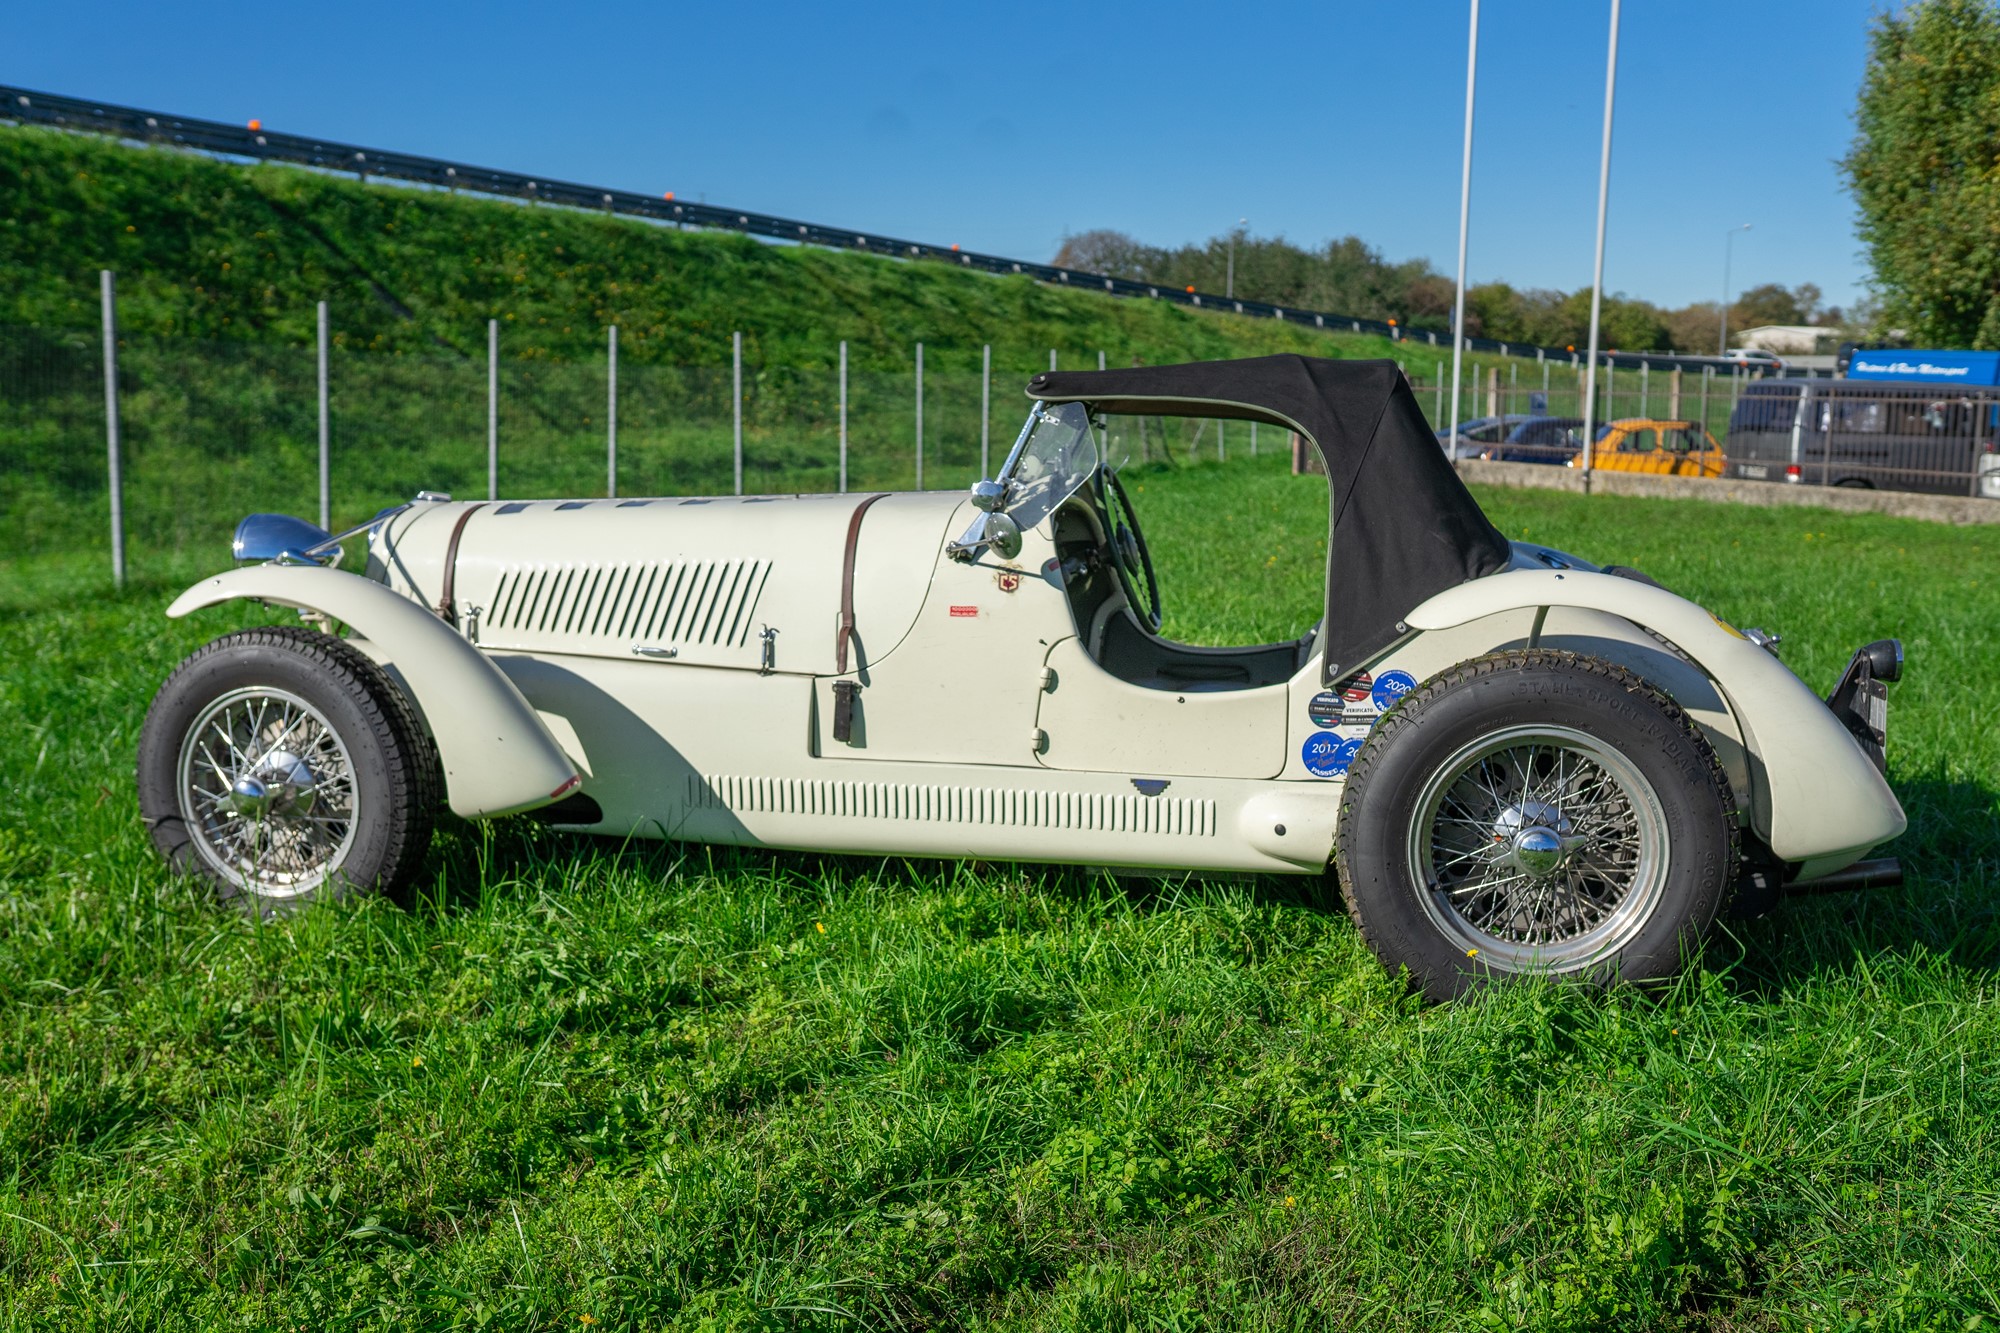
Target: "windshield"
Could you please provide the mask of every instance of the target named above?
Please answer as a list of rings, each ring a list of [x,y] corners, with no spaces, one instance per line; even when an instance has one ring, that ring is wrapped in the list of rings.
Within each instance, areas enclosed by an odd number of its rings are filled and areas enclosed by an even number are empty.
[[[1031,417],[1007,475],[1000,479],[1006,487],[1005,509],[1023,531],[1033,528],[1046,519],[1090,478],[1099,464],[1099,452],[1087,409],[1081,402],[1039,406]]]

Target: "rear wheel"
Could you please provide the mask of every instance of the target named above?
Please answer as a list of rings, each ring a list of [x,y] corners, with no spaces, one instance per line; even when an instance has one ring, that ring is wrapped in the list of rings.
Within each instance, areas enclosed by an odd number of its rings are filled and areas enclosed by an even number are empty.
[[[1608,983],[1655,980],[1675,974],[1706,933],[1735,878],[1736,826],[1725,777],[1706,741],[1673,701],[1619,666],[1567,653],[1529,650],[1462,664],[1403,700],[1376,728],[1351,769],[1343,799],[1338,868],[1349,911],[1385,966],[1408,969],[1414,983],[1430,998],[1447,999],[1497,978],[1536,973]]]
[[[414,874],[428,846],[438,796],[436,759],[404,695],[375,662],[337,637],[291,628],[268,628],[226,635],[193,654],[165,682],[150,708],[141,737],[137,777],[141,808],[156,845],[176,869],[208,878],[219,897],[265,913],[356,890],[398,889]]]

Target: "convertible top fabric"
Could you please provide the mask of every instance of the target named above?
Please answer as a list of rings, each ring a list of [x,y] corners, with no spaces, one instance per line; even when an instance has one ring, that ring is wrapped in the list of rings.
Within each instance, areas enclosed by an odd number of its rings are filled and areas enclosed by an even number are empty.
[[[1446,458],[1396,363],[1387,360],[1343,361],[1286,354],[1252,359],[1124,369],[1036,374],[1028,384],[1029,397],[1050,402],[1080,401],[1105,414],[1249,419],[1298,431],[1318,448],[1330,485],[1331,520],[1323,672],[1329,684],[1352,675],[1407,632],[1400,627],[1408,611],[1439,592],[1503,568],[1510,559],[1509,543],[1483,513]]]

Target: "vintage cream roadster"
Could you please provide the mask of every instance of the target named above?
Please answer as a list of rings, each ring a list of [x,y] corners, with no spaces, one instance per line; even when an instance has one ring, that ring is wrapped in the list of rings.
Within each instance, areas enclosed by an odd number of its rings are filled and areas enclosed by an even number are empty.
[[[439,798],[466,819],[530,811],[578,831],[765,847],[1339,878],[1349,910],[1380,958],[1434,996],[1533,970],[1609,982],[1671,975],[1724,909],[1761,910],[1788,884],[1839,888],[1895,879],[1894,862],[1861,860],[1905,825],[1883,773],[1885,687],[1902,665],[1893,639],[1862,648],[1828,701],[1797,680],[1760,631],[1742,632],[1637,573],[1502,538],[1451,469],[1393,363],[1279,358],[1035,376],[1029,419],[998,477],[960,493],[454,502],[425,494],[368,524],[365,575],[329,568],[338,540],[296,519],[255,515],[238,528],[237,558],[264,560],[203,581],[171,604],[173,617],[238,597],[299,609],[307,624],[227,634],[188,658],[161,688],[144,727],[137,772],[144,818],[170,861],[260,909],[406,880],[421,863]],[[1246,419],[1294,432],[1324,460],[1332,506],[1324,620],[1295,642],[1196,648],[1160,637],[1160,588],[1131,498],[1103,457],[1102,421],[1121,414]]]

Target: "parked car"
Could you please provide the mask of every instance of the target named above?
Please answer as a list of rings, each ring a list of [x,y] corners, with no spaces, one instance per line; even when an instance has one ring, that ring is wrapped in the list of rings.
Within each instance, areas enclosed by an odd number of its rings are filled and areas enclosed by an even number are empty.
[[[1480,456],[1498,461],[1561,464],[1572,458],[1581,450],[1584,426],[1582,418],[1543,416],[1526,418],[1508,434],[1504,442],[1490,448]]]
[[[1453,459],[1474,458],[1504,461],[1562,463],[1569,454],[1581,447],[1582,419],[1534,414],[1511,414],[1501,417],[1485,417],[1462,423],[1455,448],[1447,448],[1447,455]],[[1449,430],[1435,431],[1441,445]]]
[[[1336,877],[1351,913],[1380,959],[1435,998],[1527,972],[1605,983],[1672,976],[1725,909],[1761,910],[1786,883],[1838,888],[1895,879],[1894,863],[1861,860],[1906,824],[1883,775],[1886,687],[1902,666],[1892,639],[1861,648],[1825,702],[1772,653],[1770,635],[1737,629],[1634,572],[1503,537],[1453,472],[1393,362],[1275,358],[1034,376],[1028,421],[996,476],[965,495],[944,493],[457,502],[426,494],[367,523],[365,572],[337,570],[338,539],[294,517],[253,514],[236,529],[237,569],[200,581],[167,608],[174,617],[240,598],[300,610],[304,622],[225,634],[186,659],[158,690],[141,731],[136,778],[145,825],[170,862],[259,912],[411,881],[423,860],[438,801],[469,820],[532,810],[557,827],[616,836],[859,853]],[[1302,435],[1323,459],[1332,499],[1323,617],[1293,640],[1195,647],[1161,635],[1166,597],[1130,493],[1102,456],[1107,416],[1252,420]]]
[[[1592,450],[1591,462],[1593,469],[1700,477],[1721,477],[1727,468],[1724,452],[1711,433],[1691,421],[1632,418],[1607,423],[1600,431]],[[1580,467],[1581,458],[1574,455],[1568,462],[1569,467]]]
[[[1433,431],[1448,458],[1455,459],[1484,457],[1487,450],[1504,440],[1517,425],[1530,419],[1528,414],[1510,414],[1502,416],[1481,417],[1459,422],[1456,438],[1448,442],[1447,437],[1451,434],[1449,426]]]
[[[1782,380],[1746,385],[1730,416],[1726,472],[1731,478],[2000,498],[2000,388],[1854,380]]]
[[[1734,348],[1726,351],[1721,360],[1726,364],[1753,370],[1771,372],[1782,371],[1785,367],[1785,362],[1775,354],[1762,349],[1748,348]]]

